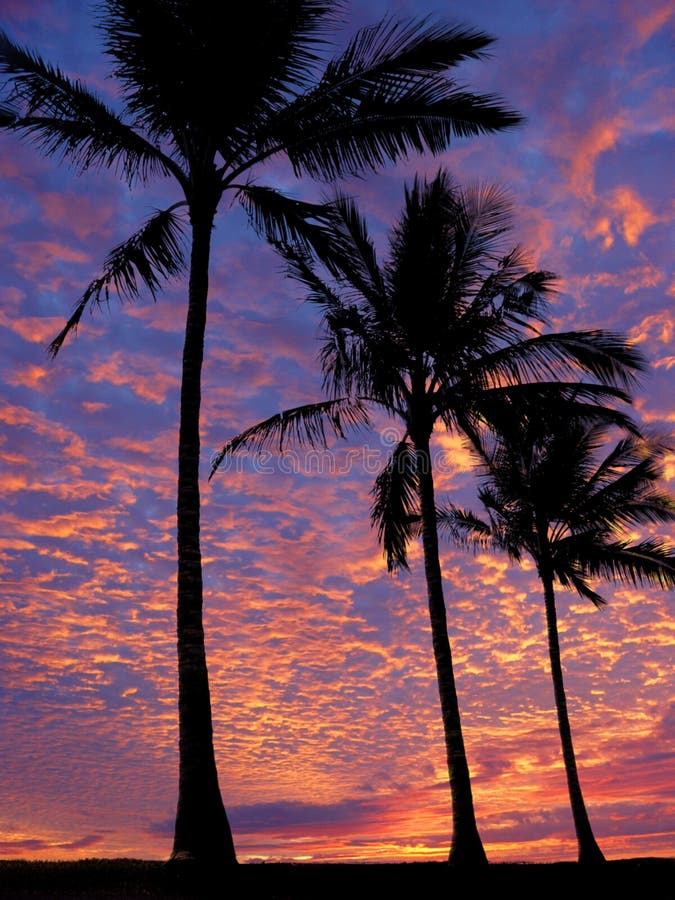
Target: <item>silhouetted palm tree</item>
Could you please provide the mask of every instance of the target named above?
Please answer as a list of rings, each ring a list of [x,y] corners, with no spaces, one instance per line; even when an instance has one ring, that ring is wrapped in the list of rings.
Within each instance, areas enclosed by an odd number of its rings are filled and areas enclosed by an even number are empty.
[[[252,0],[229,4],[224,17],[217,4],[185,0],[107,0],[100,5],[99,23],[120,89],[121,115],[103,103],[92,91],[0,33],[0,68],[6,88],[0,103],[0,125],[26,137],[45,154],[58,156],[81,170],[110,167],[135,185],[156,176],[172,179],[184,198],[153,215],[137,233],[111,251],[99,276],[90,283],[50,350],[55,355],[86,309],[108,299],[109,293],[133,299],[145,288],[154,296],[165,279],[190,271],[181,385],[177,501],[178,591],[177,629],[179,684],[180,776],[173,856],[237,861],[217,780],[203,630],[199,484],[201,375],[206,319],[211,238],[214,220],[225,192],[244,205],[256,229],[278,239],[319,241],[324,218],[320,205],[300,202],[253,181],[267,161],[285,154],[297,176],[330,181],[402,159],[410,152],[445,151],[453,138],[498,131],[518,124],[522,118],[494,97],[466,92],[448,77],[448,69],[467,59],[481,59],[494,39],[479,31],[424,21],[385,21],[357,33],[339,56],[322,64],[327,32],[343,8],[339,0]],[[180,211],[186,211],[190,229],[184,227]]]
[[[506,551],[512,560],[520,563],[526,555],[535,562],[544,593],[549,652],[559,730],[580,863],[604,863],[604,856],[596,841],[583,798],[573,746],[561,662],[554,584],[573,589],[599,607],[605,602],[591,585],[598,577],[624,584],[648,584],[666,588],[675,586],[675,549],[652,537],[637,542],[624,536],[627,528],[675,520],[675,502],[657,486],[664,446],[659,440],[628,434],[607,451],[608,423],[561,415],[553,419],[540,415],[504,418],[501,429],[486,440],[480,453],[483,481],[478,494],[488,516],[487,522],[465,510],[451,506],[438,512],[440,525],[449,527],[457,541],[476,541]]]
[[[384,548],[389,570],[407,566],[407,548],[420,521],[432,638],[444,729],[453,813],[453,829],[449,859],[454,864],[484,864],[487,860],[475,819],[469,769],[464,745],[447,624],[439,554],[431,447],[435,425],[472,434],[493,405],[516,390],[582,402],[629,397],[615,385],[628,382],[642,366],[641,357],[619,336],[599,331],[546,334],[536,331],[555,280],[550,272],[529,270],[519,248],[505,250],[504,237],[510,229],[512,203],[497,187],[476,185],[463,191],[442,171],[430,182],[417,179],[405,192],[404,212],[390,234],[388,262],[381,268],[366,225],[351,200],[338,198],[333,228],[338,254],[328,260],[328,273],[322,272],[314,257],[299,247],[281,246],[292,276],[308,288],[308,299],[321,308],[325,333],[321,355],[325,388],[332,398],[358,398],[361,407],[375,405],[402,423],[404,434],[375,483],[372,519]],[[213,460],[212,475],[224,457],[244,447],[269,445],[278,438],[285,421],[283,413],[234,437]],[[312,406],[293,410],[296,437],[302,437],[302,420],[315,423]],[[577,381],[583,372],[605,383]],[[564,373],[576,379],[572,384],[560,381]]]

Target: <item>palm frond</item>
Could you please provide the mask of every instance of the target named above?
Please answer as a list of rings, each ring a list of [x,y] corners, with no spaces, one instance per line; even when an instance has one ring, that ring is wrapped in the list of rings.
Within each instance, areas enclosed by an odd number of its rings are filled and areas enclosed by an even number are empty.
[[[377,24],[360,29],[350,41],[344,52],[326,67],[325,81],[331,85],[343,85],[354,81],[362,90],[366,79],[377,86],[385,74],[392,81],[399,79],[405,82],[412,77],[424,78],[434,72],[440,73],[468,59],[480,59],[488,56],[487,49],[495,39],[483,32],[463,27],[431,22],[429,16],[421,20],[405,19],[396,20],[387,16]]]
[[[84,312],[87,308],[110,300],[111,290],[121,299],[136,299],[143,287],[147,288],[154,299],[162,282],[183,273],[186,267],[182,220],[175,213],[176,207],[183,204],[175,204],[168,209],[157,211],[135,234],[111,251],[104,263],[102,273],[89,284],[64,327],[48,347],[49,356],[56,356],[69,333],[77,328]]]
[[[582,561],[584,568],[590,576],[606,578],[620,583],[658,587],[668,589],[675,587],[675,548],[663,541],[649,539],[633,544],[628,541],[617,541],[600,546],[594,555]]]
[[[306,125],[303,132],[298,133],[297,122],[292,130],[274,136],[278,144],[270,152],[277,152],[283,147],[298,178],[307,175],[319,181],[331,182],[345,177],[356,176],[365,171],[375,171],[415,154],[439,155],[449,147],[455,138],[466,138],[494,132],[519,124],[522,120],[515,114],[505,114],[499,100],[492,95],[479,95],[459,90],[449,92],[445,79],[430,77],[429,81],[413,84],[397,99],[375,96],[360,102],[356,111],[346,114],[328,107],[322,120]]]
[[[597,428],[605,432],[612,427],[624,430],[630,434],[640,436],[641,428],[628,413],[612,404],[620,403],[629,404],[632,396],[618,388],[591,382],[542,381],[491,388],[482,392],[477,404],[481,419],[498,434],[508,440],[517,441],[526,436],[533,440],[556,434],[560,429],[569,433],[569,423],[573,421],[585,431],[592,431]]]
[[[57,68],[44,61],[37,55],[12,42],[5,32],[0,31],[0,71],[4,78],[10,106],[6,106],[2,124],[29,139],[47,156],[56,155],[73,164],[79,172],[94,167],[110,168],[121,172],[128,182],[143,181],[151,175],[171,173],[182,180],[182,174],[174,162],[140,134],[125,123],[80,81],[72,81]]]
[[[413,536],[415,523],[419,518],[418,480],[417,461],[413,445],[405,438],[396,446],[383,470],[377,477],[371,493],[373,500],[371,506],[371,523],[377,530],[378,540],[383,548],[389,573],[399,568],[408,568],[407,557],[407,548]]]
[[[276,244],[276,248],[285,261],[287,274],[307,289],[305,300],[320,307],[323,317],[323,342],[320,353],[321,364],[324,375],[324,389],[334,398],[345,394],[356,396],[369,393],[368,365],[365,354],[372,336],[370,319],[356,305],[345,300],[340,293],[340,284],[334,284],[318,272],[314,260],[314,253],[297,244]],[[340,246],[339,238],[335,246]]]
[[[640,374],[646,371],[647,363],[640,351],[626,340],[624,336],[600,330],[541,334],[508,344],[499,349],[476,360],[473,367],[477,375],[481,372],[494,383],[519,383],[551,377],[579,381],[590,375],[604,384],[626,389],[634,386]]]
[[[658,490],[654,485],[656,473],[650,470],[653,463],[649,460],[644,460],[612,481],[603,485],[593,492],[584,490],[578,498],[576,521],[589,521],[610,531],[648,523],[657,524],[675,521],[675,501],[664,491]]]
[[[19,116],[19,114],[15,107],[5,103],[0,103],[0,128],[6,128],[12,125],[16,121]]]
[[[519,278],[513,279],[504,285],[500,293],[501,301],[499,312],[509,324],[514,325],[522,331],[533,330],[533,318],[539,326],[548,324],[547,311],[551,297],[556,293],[557,274],[546,270],[536,270],[527,272]],[[516,268],[510,256],[506,259],[509,265],[502,265],[501,270],[506,273]],[[513,252],[518,254],[518,247]]]
[[[591,601],[596,608],[599,609],[606,605],[607,601],[596,591],[589,585],[586,577],[579,568],[577,562],[561,567],[555,567],[555,574],[562,586],[566,588],[574,589],[582,597]]]
[[[437,508],[436,517],[440,532],[447,532],[452,540],[457,546],[474,551],[504,549],[498,541],[496,533],[489,523],[479,518],[476,514],[469,510],[461,508],[451,503]]]
[[[527,326],[531,327],[529,319],[534,317],[539,324],[546,324],[546,312],[549,297],[555,293],[556,274],[546,271],[531,271],[528,266],[524,250],[517,245],[506,252],[487,273],[485,264],[479,268],[480,282],[470,308],[477,310],[483,310],[488,306],[495,310],[499,309],[502,315],[508,314],[510,319],[515,320],[517,315],[522,319],[528,318]]]
[[[476,181],[465,187],[459,186],[454,189],[452,196],[453,205],[448,220],[447,252],[453,263],[449,279],[455,298],[455,305],[462,303],[466,309],[474,312],[484,312],[484,303],[477,301],[487,275],[495,273],[495,266],[500,275],[500,281],[513,281],[525,275],[524,254],[513,249],[505,253],[505,241],[513,226],[514,205],[511,194],[501,187],[487,182]]]
[[[346,398],[340,398],[296,407],[280,412],[257,424],[248,428],[231,439],[211,458],[209,481],[225,459],[244,449],[253,452],[271,449],[281,452],[289,445],[294,443],[300,446],[327,447],[327,426],[337,438],[345,438],[348,430],[369,425],[367,406],[362,401]]]
[[[631,402],[631,396],[619,388],[592,383],[556,381],[540,381],[497,387],[474,383],[474,374],[468,366],[463,378],[441,384],[434,397],[434,406],[438,416],[448,428],[459,427],[475,447],[480,442],[481,429],[485,440],[496,433],[507,439],[516,440],[528,431],[543,434],[547,428],[552,432],[573,417],[585,423],[599,422],[639,434],[640,427],[630,415],[611,404]],[[485,433],[485,426],[492,430]]]
[[[316,304],[328,312],[339,311],[345,308],[342,298],[329,282],[318,273],[314,263],[314,253],[306,246],[299,243],[293,243],[274,241],[273,245],[286,264],[286,274],[307,289],[306,300]]]
[[[365,218],[360,215],[357,205],[352,198],[338,192],[333,199],[331,207],[333,215],[330,226],[334,240],[332,247],[334,254],[328,258],[317,256],[333,277],[343,284],[349,284],[351,290],[366,300],[368,306],[377,309],[381,307],[385,293],[384,277],[378,263],[374,240],[370,236]]]
[[[587,521],[593,528],[603,528],[609,534],[619,529],[649,523],[667,523],[675,520],[675,502],[669,494],[659,488],[657,483],[662,474],[662,459],[670,444],[664,437],[654,433],[643,435],[630,434],[617,442],[596,466],[590,452],[599,448],[603,431],[599,427],[587,431],[585,442],[577,442],[573,449],[574,457],[578,459],[577,468],[582,475],[574,494],[573,507],[570,512],[579,528]]]
[[[270,154],[285,148],[296,173],[330,181],[406,157],[409,151],[437,153],[447,148],[452,136],[468,136],[512,127],[524,121],[520,115],[504,107],[495,96],[466,93],[442,73],[465,59],[480,59],[494,39],[480,32],[410,20],[397,22],[387,18],[375,26],[360,30],[341,55],[329,63],[317,87],[301,95],[266,126],[268,131],[259,134],[259,143]]]
[[[274,188],[251,184],[238,188],[238,197],[255,231],[264,237],[278,249],[285,246],[294,246],[297,252],[302,253],[308,258],[307,251],[311,249],[314,254],[330,258],[334,253],[334,239],[330,227],[333,221],[333,211],[330,203],[313,203],[290,198]]]

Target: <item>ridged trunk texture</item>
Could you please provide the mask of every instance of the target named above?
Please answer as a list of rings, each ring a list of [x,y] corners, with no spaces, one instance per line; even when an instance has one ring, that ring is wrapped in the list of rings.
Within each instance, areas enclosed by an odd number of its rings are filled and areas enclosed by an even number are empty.
[[[453,831],[448,861],[454,865],[469,866],[484,865],[488,862],[476,823],[468,762],[466,757],[448,632],[439,553],[433,478],[428,440],[418,439],[415,443],[418,464],[420,500],[423,531],[422,535],[425,572],[434,656],[436,668],[446,748],[452,806]]]
[[[200,494],[199,489],[201,381],[208,289],[210,247],[213,212],[208,206],[200,212],[192,206],[192,244],[190,265],[189,298],[182,367],[178,464],[177,533],[178,555],[177,623],[179,742],[179,787],[172,859],[190,859],[216,866],[237,863],[231,831],[219,788],[214,751],[210,693],[204,641],[202,565],[200,546]]]
[[[544,588],[548,643],[556,710],[571,807],[578,846],[578,862],[591,864],[604,863],[605,858],[595,839],[582,795],[573,745],[564,686],[560,652],[553,579],[547,571],[540,568],[540,575]]]

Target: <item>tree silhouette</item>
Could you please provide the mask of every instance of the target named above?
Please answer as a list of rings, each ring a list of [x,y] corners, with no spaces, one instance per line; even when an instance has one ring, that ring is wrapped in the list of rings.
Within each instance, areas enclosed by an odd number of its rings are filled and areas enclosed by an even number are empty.
[[[324,241],[322,206],[293,199],[254,180],[267,161],[284,154],[297,176],[328,181],[395,162],[413,152],[446,150],[451,140],[516,126],[522,118],[494,97],[466,92],[449,77],[448,70],[466,59],[482,59],[494,38],[475,30],[422,20],[386,20],[358,32],[340,55],[322,63],[327,33],[344,7],[336,0],[255,0],[230,5],[223,19],[217,5],[191,0],[107,0],[99,6],[99,24],[124,108],[119,115],[90,90],[0,32],[0,71],[4,76],[0,125],[27,138],[46,155],[59,157],[80,170],[113,168],[134,186],[156,176],[169,178],[178,192],[177,201],[156,213],[130,238],[114,248],[49,349],[55,356],[86,310],[113,296],[135,299],[144,289],[154,296],[163,282],[188,270],[189,282],[181,381],[177,506],[178,574],[177,618],[180,770],[173,857],[236,863],[230,828],[221,797],[214,758],[210,698],[203,633],[199,479],[201,382],[212,227],[226,192],[244,206],[255,229],[278,240]],[[225,52],[223,40],[243,38],[244,54]]]
[[[527,556],[534,560],[544,593],[549,655],[560,738],[580,863],[602,863],[605,858],[594,836],[582,793],[574,750],[563,678],[554,584],[573,589],[599,607],[606,603],[591,585],[598,577],[627,585],[647,584],[668,588],[675,586],[675,548],[653,537],[636,542],[626,535],[626,529],[675,520],[675,501],[657,486],[665,445],[656,437],[642,438],[633,433],[623,437],[606,452],[610,424],[560,410],[556,416],[539,413],[504,416],[500,429],[487,436],[480,451],[482,483],[478,495],[488,516],[487,521],[451,505],[439,511],[439,523],[465,544],[474,541],[506,552],[518,564]]]
[[[199,476],[201,383],[212,228],[225,193],[243,205],[257,231],[278,240],[325,242],[323,205],[298,201],[255,181],[267,161],[285,155],[297,176],[328,181],[391,164],[413,152],[445,151],[453,139],[498,131],[520,124],[521,116],[505,107],[498,98],[464,91],[448,74],[465,59],[483,59],[494,39],[480,31],[422,20],[386,20],[357,32],[343,51],[327,62],[322,54],[343,5],[339,0],[253,0],[229,5],[224,18],[215,4],[190,0],[106,0],[98,6],[98,21],[120,93],[121,114],[101,101],[94,92],[0,32],[0,72],[5,77],[0,102],[0,126],[22,135],[48,156],[55,156],[81,170],[113,169],[135,186],[158,176],[172,180],[182,199],[153,214],[135,234],[112,250],[97,277],[87,287],[49,351],[55,356],[86,310],[116,296],[132,300],[145,290],[155,297],[164,280],[187,273],[189,282],[182,367],[178,453],[177,524],[178,581],[177,614],[179,705],[179,790],[172,857],[236,863],[232,836],[219,789],[213,746],[211,709],[203,630]],[[232,40],[241,41],[242,54],[225,48]]]
[[[408,545],[420,526],[432,640],[444,730],[453,817],[449,862],[459,865],[485,864],[487,859],[477,827],[454,674],[440,564],[431,447],[435,426],[470,434],[514,391],[530,393],[540,400],[563,397],[581,407],[586,402],[629,398],[617,385],[629,382],[642,365],[641,357],[618,336],[601,331],[554,333],[537,331],[555,280],[550,272],[528,270],[521,250],[504,246],[511,224],[512,205],[505,192],[489,184],[460,189],[444,170],[429,182],[417,178],[405,192],[404,211],[390,233],[388,261],[381,267],[366,224],[351,199],[338,197],[333,232],[339,253],[328,259],[325,273],[312,254],[296,246],[280,246],[292,276],[307,288],[307,299],[321,308],[324,331],[321,358],[325,389],[334,402],[355,399],[358,412],[377,407],[401,423],[404,433],[373,486],[372,520],[384,549],[389,570],[407,566]],[[240,450],[280,445],[288,438],[286,412],[246,430],[226,444],[213,461],[212,475],[225,457]],[[302,440],[305,422],[309,442],[317,440],[316,420],[322,409],[310,405],[292,410],[293,438]],[[582,373],[595,375],[600,381],[578,382]],[[560,379],[564,373],[575,376],[572,383]],[[607,415],[624,421],[620,412]]]

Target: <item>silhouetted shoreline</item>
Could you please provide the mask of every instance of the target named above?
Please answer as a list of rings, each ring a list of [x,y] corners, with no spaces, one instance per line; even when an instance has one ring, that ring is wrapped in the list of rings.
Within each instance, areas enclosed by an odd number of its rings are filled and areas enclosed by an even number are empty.
[[[217,897],[247,900],[322,900],[340,896],[350,900],[396,898],[425,899],[445,884],[452,900],[475,897],[478,891],[489,891],[491,896],[545,899],[570,893],[572,900],[597,897],[675,900],[675,858],[650,857],[609,861],[600,867],[581,866],[572,862],[548,863],[493,863],[477,870],[457,869],[438,862],[388,863],[291,863],[241,864],[216,874],[205,873],[184,862],[175,868],[162,862],[127,859],[106,860],[94,859],[71,862],[47,862],[0,859],[0,897],[4,900],[85,900],[137,900],[170,897],[198,900]]]

